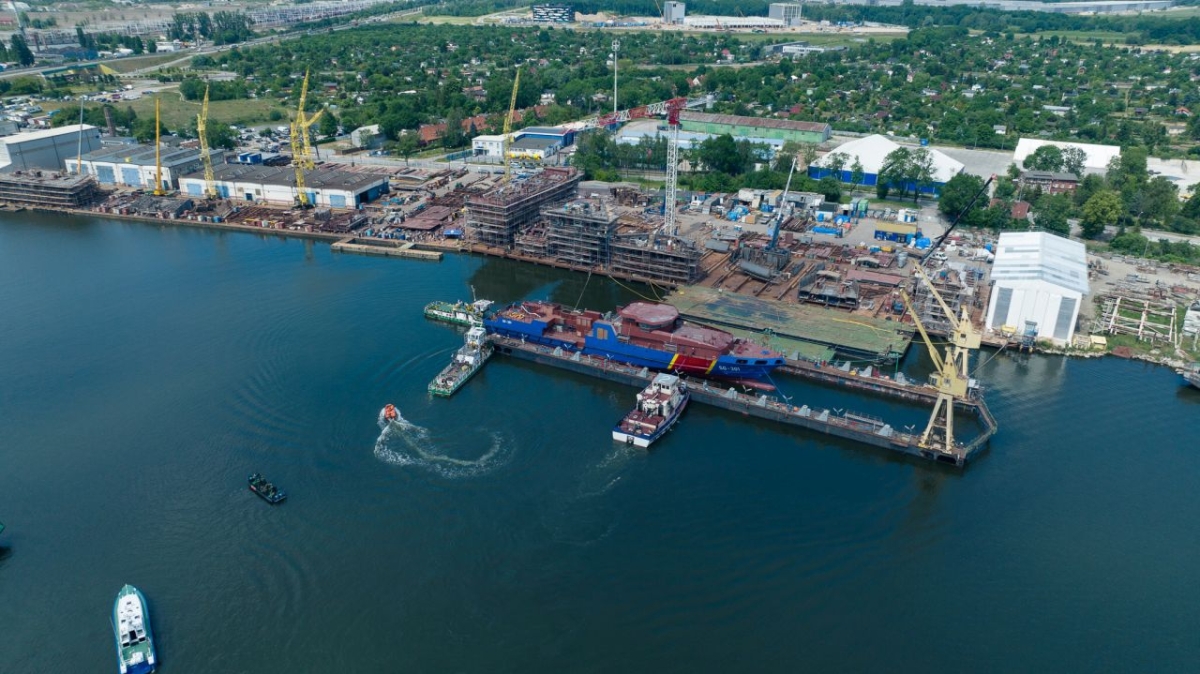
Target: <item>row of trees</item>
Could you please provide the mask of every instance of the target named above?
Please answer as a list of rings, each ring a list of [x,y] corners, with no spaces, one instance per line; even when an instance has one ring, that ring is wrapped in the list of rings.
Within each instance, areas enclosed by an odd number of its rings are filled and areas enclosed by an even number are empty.
[[[108,104],[84,106],[83,115],[84,123],[103,128],[107,128],[108,116],[112,118],[113,124],[117,129],[127,133],[139,142],[152,143],[155,137],[155,121],[153,117],[142,118],[138,116],[132,107],[121,108]],[[211,147],[233,150],[237,145],[237,134],[229,125],[211,118],[206,125],[207,131],[206,136]],[[51,116],[51,127],[59,127],[78,123],[78,110],[63,109],[61,113]],[[187,126],[173,131],[164,124],[159,125],[160,134],[165,135],[174,133],[191,138],[197,138],[196,122],[194,117]]]
[[[121,47],[130,49],[136,56],[148,52],[156,52],[156,44],[152,39],[147,43],[139,36],[100,33],[98,34],[85,32],[82,26],[76,26],[76,36],[81,48],[94,50],[109,49]]]
[[[210,14],[202,11],[193,13],[183,12],[174,14],[168,32],[169,39],[195,42],[204,39],[211,40],[215,45],[234,44],[253,38],[252,22],[248,16],[238,12],[220,11]]]

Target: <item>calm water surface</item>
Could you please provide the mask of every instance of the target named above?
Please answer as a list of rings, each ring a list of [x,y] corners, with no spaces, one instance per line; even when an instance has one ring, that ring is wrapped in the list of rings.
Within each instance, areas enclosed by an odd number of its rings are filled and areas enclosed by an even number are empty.
[[[114,595],[123,583],[136,584],[149,596],[164,674],[199,672],[1195,671],[1200,655],[1200,502],[1200,392],[1182,389],[1171,371],[1120,360],[992,359],[981,371],[1002,429],[988,452],[963,473],[698,406],[649,454],[613,445],[609,428],[631,406],[635,390],[499,357],[451,400],[429,400],[424,387],[462,341],[458,333],[421,317],[425,302],[478,295],[504,301],[530,296],[605,309],[634,296],[610,281],[455,255],[438,264],[332,254],[324,243],[21,213],[0,219],[0,522],[0,672],[114,672],[116,664],[109,620]],[[853,409],[905,424],[924,423],[921,410],[781,379],[781,387],[799,403]],[[245,474],[260,470],[292,494],[287,504],[271,508],[246,491]],[[415,429],[381,436],[376,414],[393,401]]]

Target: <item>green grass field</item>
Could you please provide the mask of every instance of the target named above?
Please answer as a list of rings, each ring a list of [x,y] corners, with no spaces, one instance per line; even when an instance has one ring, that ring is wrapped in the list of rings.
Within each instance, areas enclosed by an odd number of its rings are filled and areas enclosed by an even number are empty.
[[[262,99],[213,101],[209,105],[209,118],[226,123],[240,126],[270,122],[268,115],[272,109],[278,109],[286,115],[287,111],[283,110],[274,100]],[[183,101],[176,92],[170,91],[161,96],[161,113],[163,124],[171,129],[193,127],[201,106],[200,102]],[[154,99],[150,97],[143,97],[125,104],[133,108],[139,118],[152,118],[155,113]]]

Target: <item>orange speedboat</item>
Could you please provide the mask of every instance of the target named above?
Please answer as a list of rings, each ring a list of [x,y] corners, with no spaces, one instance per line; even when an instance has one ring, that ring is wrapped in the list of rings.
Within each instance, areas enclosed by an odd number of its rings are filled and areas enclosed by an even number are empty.
[[[392,404],[387,404],[383,411],[383,416],[386,421],[396,421],[399,417],[399,413],[396,407]]]

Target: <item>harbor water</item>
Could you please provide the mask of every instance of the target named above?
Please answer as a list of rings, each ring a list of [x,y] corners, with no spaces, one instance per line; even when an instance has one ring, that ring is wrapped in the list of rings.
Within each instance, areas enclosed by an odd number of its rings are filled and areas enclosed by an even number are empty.
[[[325,242],[18,212],[0,217],[0,522],[0,672],[113,672],[117,666],[109,618],[115,593],[127,582],[146,593],[164,674],[227,672],[862,672],[1193,671],[1200,656],[1200,583],[1195,582],[1200,549],[1200,391],[1185,389],[1172,371],[1128,360],[997,356],[979,370],[1001,432],[965,471],[939,466],[697,405],[649,452],[613,444],[610,429],[633,404],[636,389],[497,356],[451,399],[431,399],[425,387],[462,342],[461,331],[423,319],[421,308],[434,299],[541,298],[592,308],[609,308],[654,290],[506,261],[451,255],[439,263],[337,254]],[[899,426],[925,423],[921,408],[777,378],[794,403],[878,415]],[[257,470],[290,494],[287,503],[272,507],[247,490],[246,476]],[[379,409],[395,403],[406,421],[380,429]],[[915,347],[902,367],[916,377],[927,366]]]

